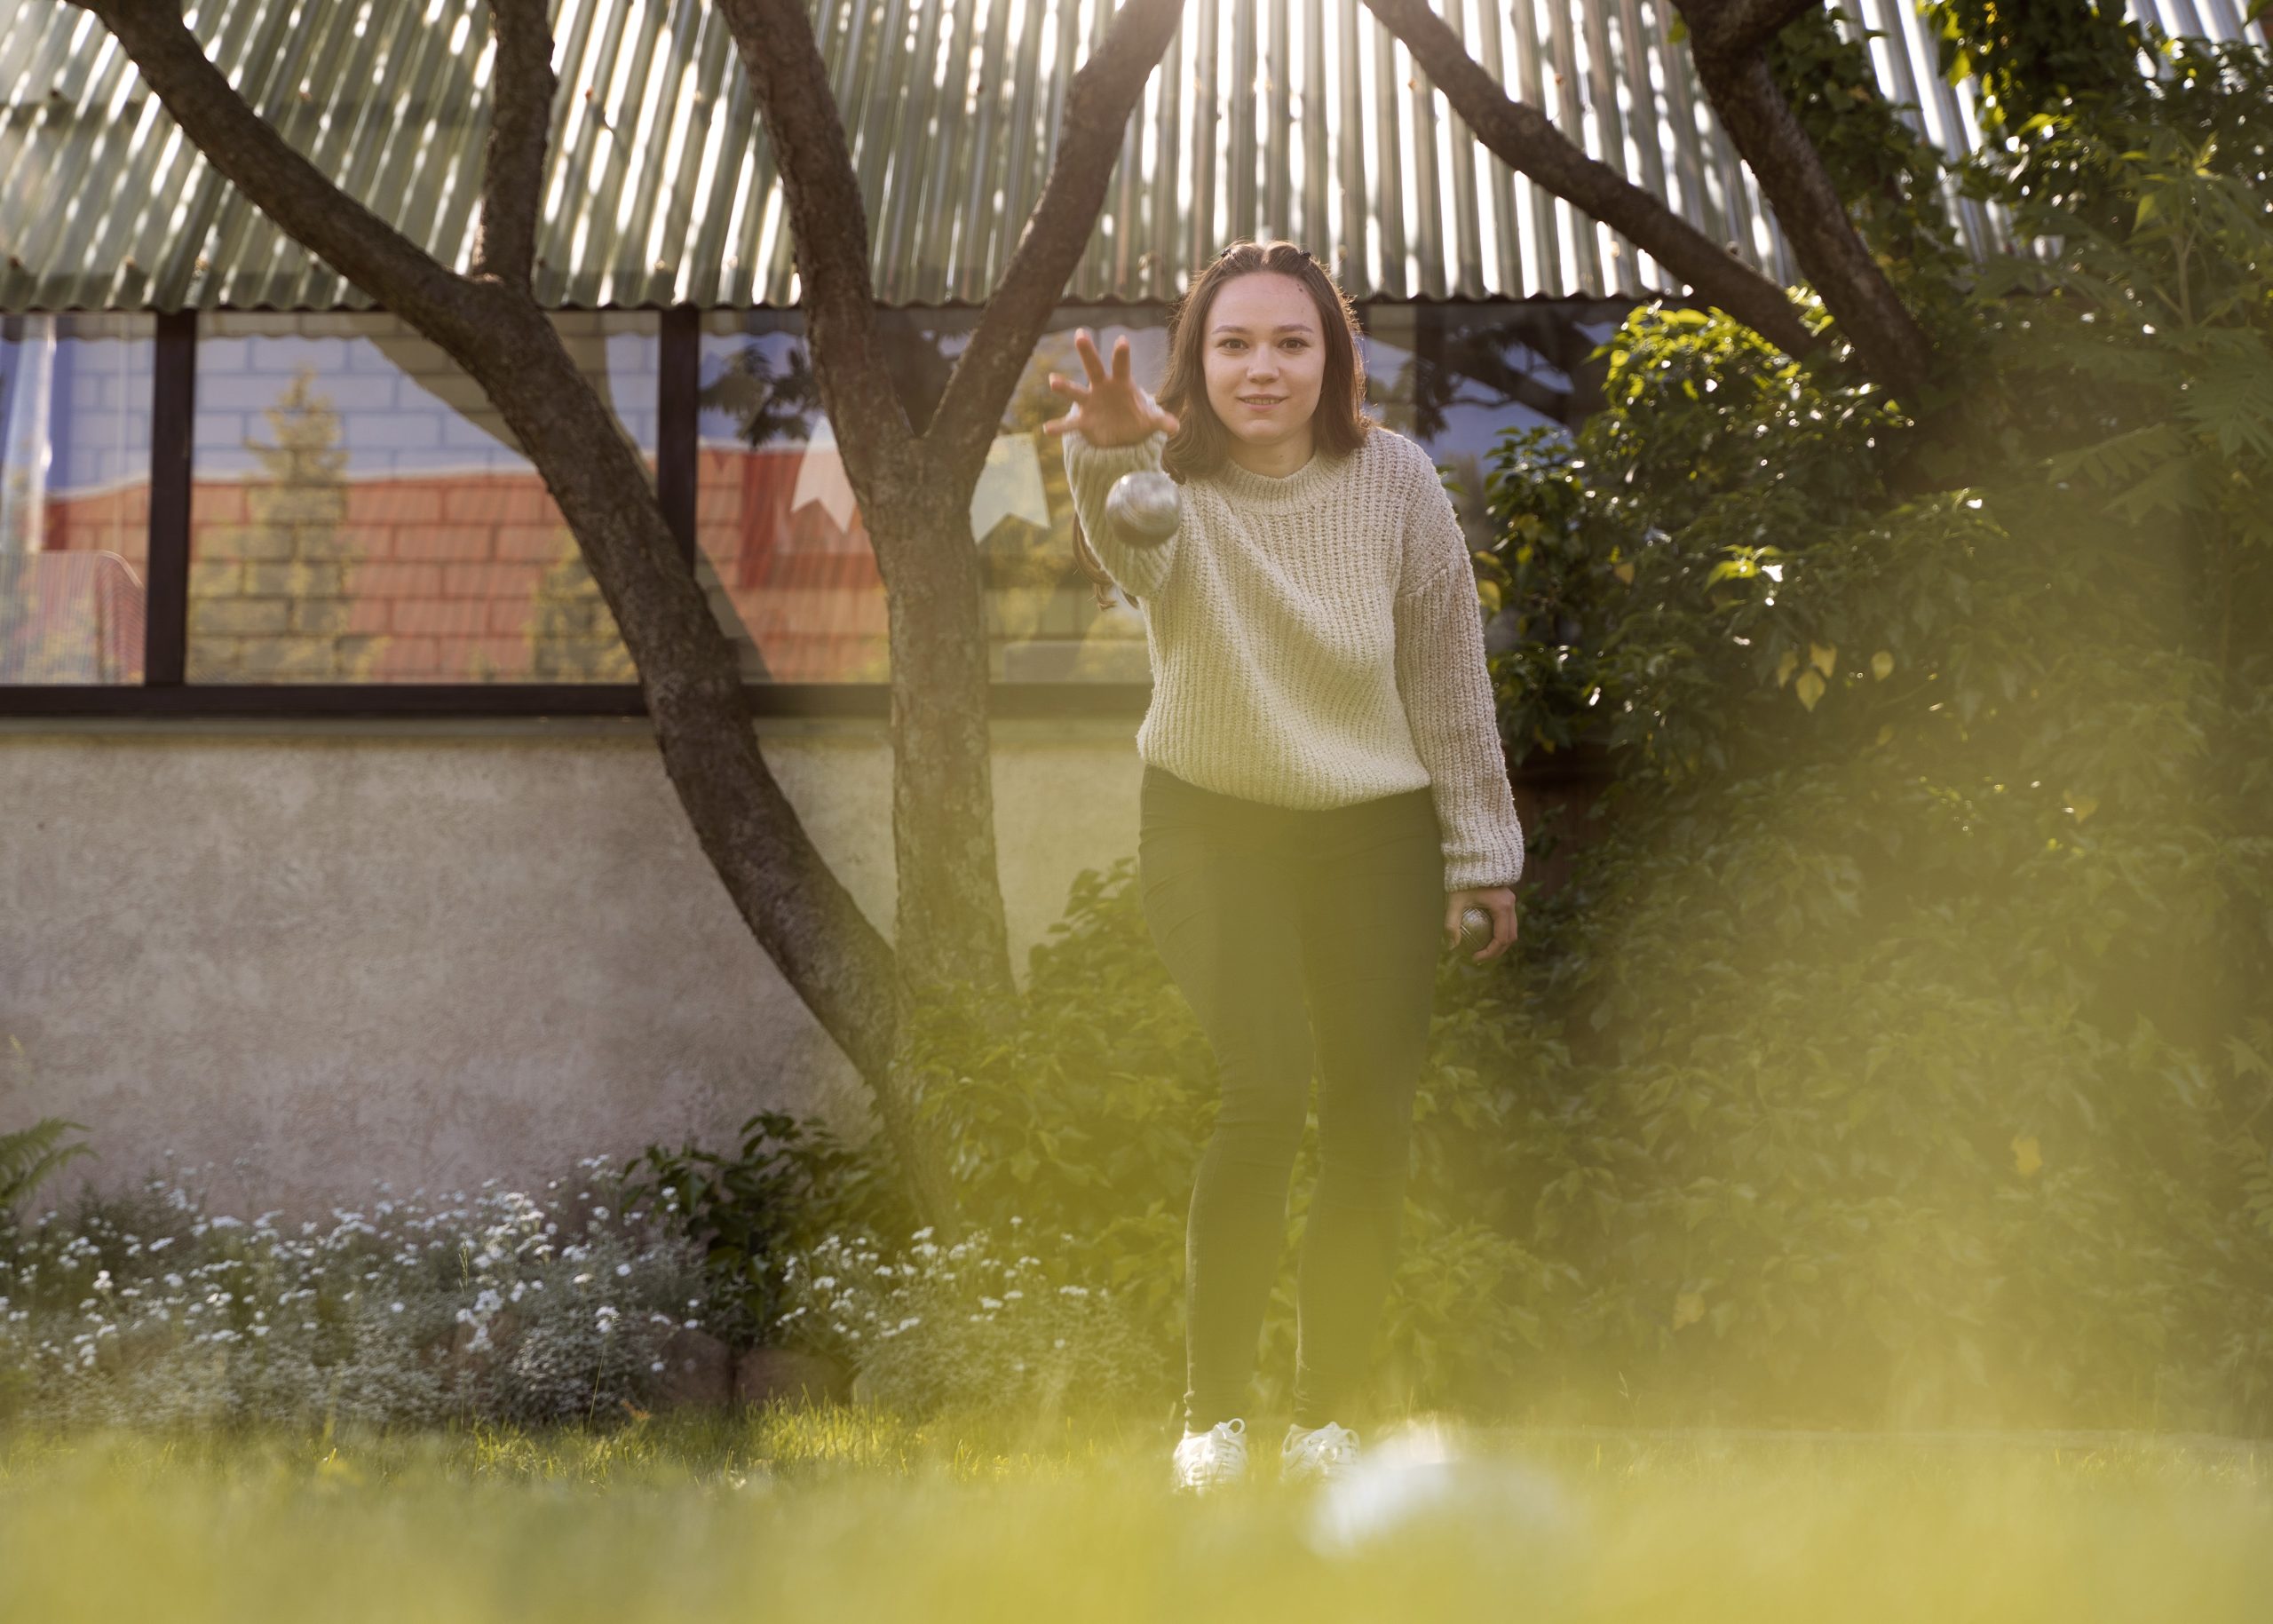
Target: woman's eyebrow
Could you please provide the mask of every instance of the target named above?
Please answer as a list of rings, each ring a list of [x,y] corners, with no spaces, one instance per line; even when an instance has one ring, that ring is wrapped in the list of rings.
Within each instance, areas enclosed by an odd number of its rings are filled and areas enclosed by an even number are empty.
[[[1311,330],[1310,323],[1298,321],[1279,324],[1277,329],[1281,332],[1291,331],[1307,332]],[[1248,330],[1245,326],[1224,323],[1216,326],[1213,330],[1217,333],[1228,332],[1244,334]]]

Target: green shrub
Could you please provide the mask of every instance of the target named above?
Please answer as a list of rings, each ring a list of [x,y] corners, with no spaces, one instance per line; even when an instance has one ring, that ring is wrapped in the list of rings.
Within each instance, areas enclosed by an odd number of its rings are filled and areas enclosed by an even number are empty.
[[[2269,1230],[2273,974],[2273,237],[2261,204],[2272,126],[2262,56],[2185,51],[2169,85],[2036,125],[2001,173],[1976,171],[2058,255],[1994,264],[1966,291],[1965,328],[1939,336],[1966,360],[1966,446],[1926,465],[1965,475],[1952,489],[1915,492],[1921,467],[1898,463],[1901,415],[1835,367],[1802,368],[1717,315],[1639,309],[1609,343],[1608,407],[1566,444],[1509,436],[1487,487],[1505,535],[1487,578],[1532,638],[1496,660],[1504,733],[1518,756],[1604,739],[1620,774],[1564,893],[1531,914],[1509,980],[1565,1059],[1535,1050],[1527,1066],[1561,1105],[1557,1135],[1509,1139],[1507,1154],[1556,1159],[1524,1240],[1587,1283],[1527,1375],[1542,1390],[1576,1374],[1591,1406],[1619,1393],[1666,1415],[2185,1425],[2259,1431],[2273,1422],[2273,1230]]]

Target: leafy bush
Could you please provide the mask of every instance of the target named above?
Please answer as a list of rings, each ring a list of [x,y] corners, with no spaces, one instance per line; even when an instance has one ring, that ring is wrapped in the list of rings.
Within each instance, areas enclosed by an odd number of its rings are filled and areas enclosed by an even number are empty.
[[[0,1221],[0,1413],[52,1423],[134,1424],[332,1418],[392,1424],[471,1415],[528,1422],[610,1416],[648,1393],[666,1337],[701,1323],[702,1260],[699,1250],[643,1212],[625,1211],[606,1158],[583,1162],[575,1190],[543,1199],[489,1187],[441,1205],[384,1193],[366,1210],[335,1209],[330,1225],[210,1214],[192,1184],[158,1176],[125,1198],[85,1197],[71,1216],[52,1210],[26,1227]]]
[[[904,1232],[909,1221],[887,1164],[843,1146],[827,1124],[768,1110],[754,1114],[742,1124],[741,1145],[733,1153],[705,1151],[691,1144],[675,1151],[652,1145],[628,1166],[622,1198],[627,1203],[646,1203],[702,1248],[714,1305],[711,1329],[738,1346],[754,1343],[786,1311],[784,1267],[799,1240],[856,1228]]]
[[[776,1328],[801,1343],[833,1354],[859,1373],[855,1395],[905,1415],[923,1415],[945,1407],[1043,1417],[1061,1414],[1068,1404],[1157,1390],[1163,1376],[1156,1346],[1143,1336],[1110,1289],[1065,1278],[1065,1266],[1026,1249],[1041,1242],[1015,1217],[997,1240],[982,1227],[942,1245],[927,1225],[890,1256],[875,1242],[832,1234],[786,1258],[783,1273],[788,1303]],[[1045,1249],[1059,1259],[1079,1255],[1068,1232]]]
[[[1963,442],[1921,464],[1962,479],[1922,490],[1902,413],[1834,366],[1800,366],[1717,315],[1643,308],[1609,342],[1608,407],[1565,445],[1520,434],[1501,443],[1486,491],[1505,535],[1487,579],[1531,637],[1494,661],[1505,734],[1518,756],[1603,739],[1620,772],[1564,891],[1531,911],[1509,978],[1533,1026],[1561,1042],[1526,1060],[1562,1130],[1507,1145],[1556,1162],[1523,1237],[1587,1281],[1529,1374],[1540,1387],[1574,1378],[1593,1404],[1639,1390],[1659,1414],[1738,1413],[1765,1420],[2047,1421],[2263,1430],[2273,1419],[2272,1034],[2262,992],[2273,980],[2273,234],[2262,212],[2273,86],[2261,55],[2186,46],[2166,83],[2031,124],[2026,142],[1970,175],[2055,251],[1994,264],[1965,289]]]

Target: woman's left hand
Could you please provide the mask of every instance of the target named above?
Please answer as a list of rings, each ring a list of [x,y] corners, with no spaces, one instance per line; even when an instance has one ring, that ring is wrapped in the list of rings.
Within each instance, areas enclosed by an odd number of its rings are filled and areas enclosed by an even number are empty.
[[[1472,955],[1471,963],[1481,963],[1499,955],[1515,942],[1518,930],[1513,889],[1506,887],[1454,889],[1447,893],[1445,923],[1450,947],[1458,947],[1463,914],[1471,907],[1489,913],[1493,920],[1493,933],[1490,942]]]

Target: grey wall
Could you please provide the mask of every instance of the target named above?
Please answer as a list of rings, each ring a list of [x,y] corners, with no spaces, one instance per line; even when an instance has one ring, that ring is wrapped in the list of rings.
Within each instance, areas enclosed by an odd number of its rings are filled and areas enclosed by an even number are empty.
[[[868,1121],[859,1081],[746,931],[685,822],[645,721],[139,723],[0,723],[0,1132],[53,1112],[86,1122],[100,1161],[78,1162],[41,1200],[67,1197],[83,1176],[113,1189],[170,1165],[217,1163],[203,1182],[224,1209],[309,1215],[366,1195],[378,1178],[436,1192],[556,1176],[591,1153],[628,1157],[653,1139],[721,1144],[761,1105],[817,1112],[855,1134]],[[1058,915],[1075,873],[1134,851],[1138,772],[1132,721],[997,724],[995,782],[1006,903],[1018,960]],[[823,851],[880,927],[891,927],[889,757],[881,723],[761,723],[763,749]]]

